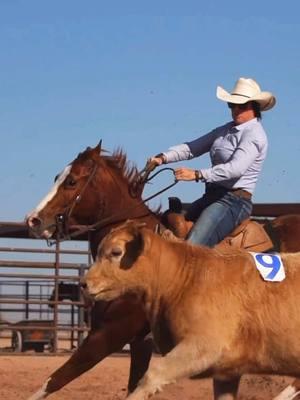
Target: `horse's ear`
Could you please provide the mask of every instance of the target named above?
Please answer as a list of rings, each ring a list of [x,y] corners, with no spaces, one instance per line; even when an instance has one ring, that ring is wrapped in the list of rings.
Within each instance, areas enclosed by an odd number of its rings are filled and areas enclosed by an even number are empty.
[[[101,139],[97,146],[96,146],[94,150],[95,150],[100,154],[101,154],[102,146],[102,139]]]

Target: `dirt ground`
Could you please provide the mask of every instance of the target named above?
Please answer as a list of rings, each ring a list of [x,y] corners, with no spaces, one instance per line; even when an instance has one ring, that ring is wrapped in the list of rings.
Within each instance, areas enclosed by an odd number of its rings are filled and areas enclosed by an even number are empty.
[[[48,398],[52,400],[120,400],[126,398],[126,387],[129,365],[129,356],[111,356],[100,363],[94,368]],[[66,361],[69,356],[10,356],[2,355],[0,359],[0,400],[25,400],[39,388],[49,375]],[[242,400],[266,400],[270,399],[291,381],[291,378],[283,377],[259,376],[245,376],[242,380],[238,397]],[[153,398],[159,400],[212,400],[212,379],[196,380],[186,379],[167,387],[164,391]],[[153,358],[152,362],[156,362],[158,358]]]

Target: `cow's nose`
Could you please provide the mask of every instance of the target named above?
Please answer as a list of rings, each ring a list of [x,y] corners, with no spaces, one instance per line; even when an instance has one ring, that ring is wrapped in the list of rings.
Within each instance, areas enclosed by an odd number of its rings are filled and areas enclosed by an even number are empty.
[[[31,216],[29,217],[28,217],[27,221],[26,221],[29,227],[32,228],[36,228],[40,227],[42,223],[41,219],[36,216]]]

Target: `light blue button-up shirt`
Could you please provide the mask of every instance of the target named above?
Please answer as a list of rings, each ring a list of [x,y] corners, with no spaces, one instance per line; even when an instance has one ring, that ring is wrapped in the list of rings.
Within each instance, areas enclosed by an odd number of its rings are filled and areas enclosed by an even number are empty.
[[[173,162],[191,159],[203,155],[209,151],[212,165],[210,168],[200,170],[204,181],[210,183],[215,183],[230,189],[243,189],[253,193],[267,153],[268,143],[266,134],[261,123],[258,119],[255,118],[240,125],[234,125],[233,121],[226,124],[193,141],[170,147],[164,154],[168,163]]]

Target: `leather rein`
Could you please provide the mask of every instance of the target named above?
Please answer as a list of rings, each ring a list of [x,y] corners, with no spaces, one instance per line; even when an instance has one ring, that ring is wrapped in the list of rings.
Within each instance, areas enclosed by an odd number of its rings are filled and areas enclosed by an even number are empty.
[[[136,205],[121,211],[113,216],[104,218],[92,224],[86,225],[74,225],[75,231],[70,232],[69,220],[77,204],[79,204],[88,186],[92,181],[98,169],[98,165],[96,164],[80,192],[74,199],[64,213],[56,215],[56,236],[55,240],[49,239],[47,241],[49,247],[58,241],[70,240],[88,232],[98,230],[112,224],[124,222],[129,211],[133,210],[166,191],[174,186],[179,182],[175,179],[173,183],[146,198],[142,200]],[[148,162],[143,170],[139,172],[136,179],[130,187],[130,192],[131,196],[135,197],[143,186],[148,183],[158,175],[165,171],[170,171],[174,174],[174,169],[169,167],[162,168],[151,176],[149,176],[155,167],[154,165]],[[134,218],[141,218],[145,217],[151,213],[151,210],[147,213]]]

